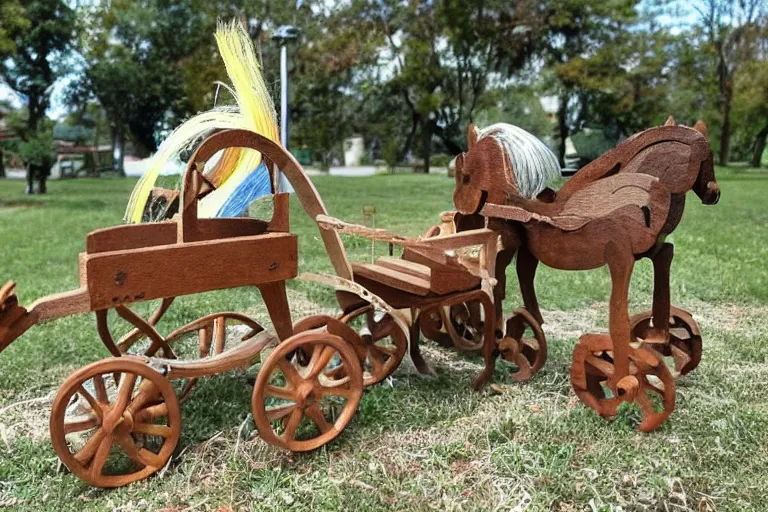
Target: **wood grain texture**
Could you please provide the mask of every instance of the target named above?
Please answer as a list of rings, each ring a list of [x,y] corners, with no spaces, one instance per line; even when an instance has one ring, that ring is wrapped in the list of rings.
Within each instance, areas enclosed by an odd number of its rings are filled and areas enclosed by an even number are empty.
[[[95,310],[109,308],[125,303],[198,293],[207,291],[259,284],[293,278],[297,275],[297,236],[285,233],[269,233],[264,235],[151,247],[140,251],[130,250],[102,253],[89,256],[86,264],[88,289],[91,296],[91,308]]]
[[[534,275],[539,261],[551,267],[566,270],[585,270],[608,266],[612,280],[609,314],[611,369],[605,376],[605,384],[616,392],[635,378],[630,372],[630,360],[648,355],[630,348],[630,340],[644,335],[650,340],[661,340],[658,346],[662,356],[676,356],[675,366],[691,368],[700,356],[700,339],[693,334],[693,327],[683,319],[670,317],[669,271],[672,255],[671,246],[663,245],[664,238],[674,230],[682,218],[686,192],[693,190],[705,204],[715,204],[720,196],[705,126],[699,122],[693,129],[677,125],[671,116],[664,126],[647,130],[632,137],[580,170],[557,192],[548,190],[535,199],[519,197],[503,148],[491,142],[477,141],[476,130],[470,127],[468,152],[457,159],[454,202],[460,213],[471,216],[479,212],[488,218],[487,225],[501,234],[503,262],[509,253],[520,250],[517,266],[521,292],[534,321],[541,318],[533,284]],[[628,290],[635,259],[650,257],[654,263],[654,301],[650,312],[630,321],[628,314]],[[583,383],[585,353],[596,352],[607,343],[603,339],[599,342],[584,341],[589,347],[577,349],[580,358],[573,363],[574,386],[585,403],[603,414],[596,385]],[[674,390],[664,394],[665,414],[660,416],[644,411],[647,417],[640,429],[654,429],[669,416],[674,405]],[[676,322],[689,333],[688,341],[672,338],[669,326]],[[633,401],[640,388],[636,382],[625,389],[629,394],[618,401]],[[496,276],[505,276],[505,268],[497,268]],[[652,374],[665,378],[662,370],[652,370]],[[494,290],[495,298],[502,295]]]

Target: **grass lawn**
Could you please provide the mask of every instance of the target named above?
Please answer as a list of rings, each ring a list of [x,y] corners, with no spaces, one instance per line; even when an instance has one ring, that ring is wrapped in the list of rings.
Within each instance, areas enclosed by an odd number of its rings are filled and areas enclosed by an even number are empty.
[[[203,381],[183,407],[184,430],[172,464],[164,474],[113,492],[89,488],[61,468],[48,440],[47,422],[51,399],[61,381],[75,369],[109,355],[98,340],[92,315],[70,317],[36,327],[0,355],[0,507],[12,510],[354,510],[493,510],[768,510],[768,393],[768,195],[768,171],[717,169],[723,195],[719,206],[705,207],[690,193],[684,221],[670,239],[675,245],[671,289],[673,302],[694,314],[702,330],[705,347],[703,361],[695,372],[677,382],[677,411],[660,430],[647,436],[634,431],[629,417],[606,423],[576,400],[569,383],[570,351],[581,333],[605,327],[610,283],[606,269],[575,273],[541,269],[536,281],[550,347],[548,363],[532,382],[523,385],[501,380],[502,395],[471,391],[471,382],[480,369],[480,360],[423,344],[438,377],[419,377],[406,360],[392,382],[367,390],[355,419],[336,441],[314,453],[292,455],[269,447],[255,435],[237,435],[248,431],[251,387],[242,375],[224,375]],[[90,230],[119,224],[134,180],[81,179],[49,183],[49,195],[24,197],[22,182],[0,181],[0,283],[13,278],[22,303],[78,286],[77,257]],[[437,221],[439,212],[452,208],[452,182],[444,176],[404,175],[363,178],[316,177],[315,182],[332,215],[352,222],[362,222],[362,206],[375,205],[378,227],[417,236]],[[163,332],[214,311],[245,311],[266,318],[257,291],[241,289],[183,298],[175,304],[158,328]],[[292,199],[292,230],[300,236],[299,271],[330,271],[330,265],[314,224]],[[294,280],[289,293],[295,317],[334,308],[333,291]],[[651,292],[651,265],[646,261],[637,264],[630,293],[633,312],[649,308]],[[367,241],[346,239],[351,259],[363,260],[371,250]],[[512,274],[505,312],[522,304]]]

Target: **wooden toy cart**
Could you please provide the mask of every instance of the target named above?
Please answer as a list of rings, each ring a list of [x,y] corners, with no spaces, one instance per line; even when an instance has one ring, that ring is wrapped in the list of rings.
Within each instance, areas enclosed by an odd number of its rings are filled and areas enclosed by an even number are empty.
[[[337,231],[357,230],[329,216],[313,185],[294,158],[279,145],[250,131],[234,130],[213,134],[197,149],[185,174],[180,217],[166,222],[115,227],[89,233],[80,262],[80,289],[43,298],[26,308],[19,306],[12,282],[0,288],[0,351],[37,323],[72,314],[95,312],[99,336],[113,357],[86,366],[66,379],[53,402],[50,429],[54,450],[67,467],[83,481],[98,487],[118,487],[145,478],[167,465],[181,434],[180,402],[189,394],[197,379],[256,364],[260,365],[252,397],[253,415],[260,437],[270,444],[293,451],[313,450],[337,437],[355,413],[364,387],[381,381],[396,369],[407,350],[410,321],[396,309],[425,307],[432,304],[477,301],[493,316],[492,281],[497,235],[485,229],[429,240],[413,240],[373,230],[361,234],[407,246],[412,262],[383,258],[375,264],[350,265]],[[274,194],[274,214],[270,222],[249,218],[197,219],[197,202],[215,189],[205,176],[204,163],[227,146],[260,150],[276,184],[276,168],[286,175],[306,212],[322,226],[320,233],[337,275],[329,278],[336,287],[342,312],[338,317],[311,316],[292,325],[284,281],[297,276],[297,237],[289,232],[288,195]],[[177,296],[252,285],[259,288],[277,335],[269,334],[257,321],[243,314],[223,312],[202,317],[163,337],[155,327]],[[199,357],[182,361],[174,351],[179,339],[189,335],[197,337]],[[116,341],[107,318],[110,309],[134,327],[131,332]],[[147,320],[131,310],[129,304],[159,299],[162,303]],[[458,247],[481,245],[481,257],[468,264],[453,254]],[[410,350],[420,369],[427,370],[414,341]],[[138,340],[146,341],[140,354],[132,354],[139,346]],[[493,339],[493,320],[485,339]]]

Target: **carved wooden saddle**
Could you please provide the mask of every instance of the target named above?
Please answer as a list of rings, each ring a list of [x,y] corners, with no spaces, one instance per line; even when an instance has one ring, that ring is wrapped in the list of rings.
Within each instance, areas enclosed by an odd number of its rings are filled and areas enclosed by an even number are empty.
[[[600,219],[612,218],[618,221],[630,223],[654,238],[659,234],[666,220],[669,209],[669,192],[660,182],[658,178],[645,174],[619,174],[594,181],[566,198],[558,195],[552,203],[545,203],[538,200],[521,200],[519,205],[508,205],[486,204],[482,211],[483,215],[502,218],[524,223],[535,222],[544,223],[563,231],[576,231],[592,221]]]

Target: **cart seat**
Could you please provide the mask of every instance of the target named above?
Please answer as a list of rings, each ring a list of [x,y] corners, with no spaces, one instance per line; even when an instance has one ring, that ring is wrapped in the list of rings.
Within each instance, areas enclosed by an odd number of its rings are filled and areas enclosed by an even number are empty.
[[[429,266],[419,262],[390,257],[380,257],[375,264],[367,264],[353,263],[352,267],[356,282],[358,277],[378,283],[386,287],[424,297],[431,295],[444,295],[474,289],[480,285],[480,278],[454,267],[430,263]]]

